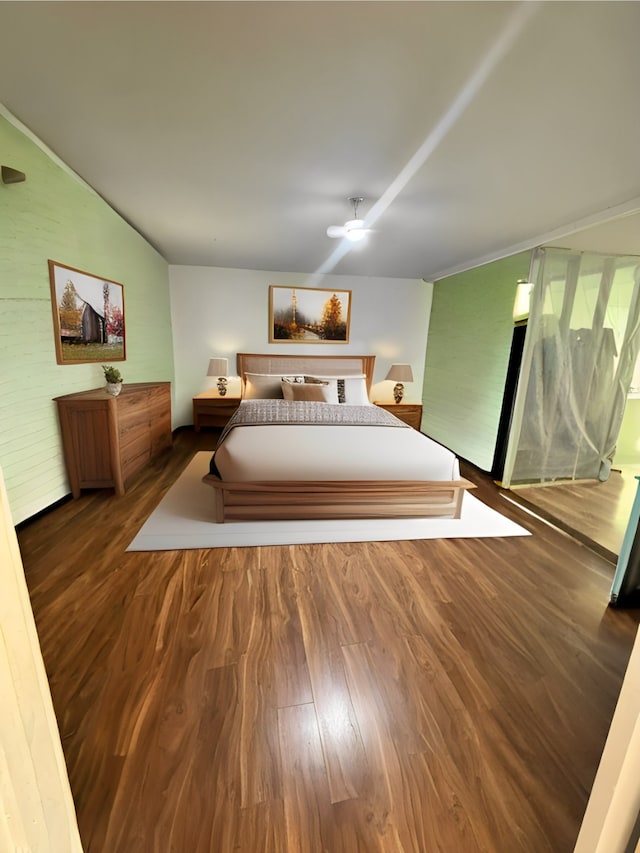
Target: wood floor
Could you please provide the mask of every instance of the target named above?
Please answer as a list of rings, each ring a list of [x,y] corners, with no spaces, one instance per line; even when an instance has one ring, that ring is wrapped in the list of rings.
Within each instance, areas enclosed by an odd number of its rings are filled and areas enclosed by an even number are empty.
[[[480,484],[475,494],[534,532],[523,538],[291,546],[126,554],[129,541],[195,450],[206,449],[214,434],[178,433],[173,449],[135,479],[125,496],[116,499],[106,491],[85,494],[21,528],[19,539],[86,853],[388,853],[544,853],[571,853],[638,626],[640,611],[607,608],[613,566],[592,551],[509,503],[488,479],[465,467],[464,474]]]
[[[636,478],[640,473],[640,466],[625,466],[618,470],[612,470],[608,479],[604,483],[595,479],[555,483],[547,485],[519,486],[513,487],[512,494],[516,499],[567,531],[615,563],[620,551],[638,485]]]

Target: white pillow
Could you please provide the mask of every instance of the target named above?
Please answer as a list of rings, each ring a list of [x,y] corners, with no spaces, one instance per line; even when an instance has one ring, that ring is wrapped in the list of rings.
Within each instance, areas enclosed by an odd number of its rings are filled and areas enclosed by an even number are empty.
[[[271,399],[282,398],[281,376],[250,373],[245,373],[244,378],[243,399]]]
[[[328,382],[314,383],[292,383],[282,382],[282,388],[285,400],[296,401],[311,401],[337,404],[338,400],[337,395],[337,389]]]
[[[304,376],[275,376],[271,373],[245,373],[244,378],[244,389],[242,395],[245,400],[274,400],[282,398],[282,382],[304,382]]]
[[[305,382],[316,380],[335,382],[337,389],[338,379],[344,389],[344,399],[338,399],[339,402],[356,405],[369,405],[370,403],[368,396],[366,382],[366,377],[364,374],[361,375],[327,376],[305,375]]]
[[[345,397],[345,403],[357,405],[369,405],[370,401],[368,395],[366,383],[366,377],[363,376],[359,377],[344,377]]]

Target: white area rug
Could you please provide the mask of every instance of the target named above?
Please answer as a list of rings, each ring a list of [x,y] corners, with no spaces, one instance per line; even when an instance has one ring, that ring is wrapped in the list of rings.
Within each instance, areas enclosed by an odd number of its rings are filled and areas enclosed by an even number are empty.
[[[141,551],[203,549],[222,547],[372,541],[410,540],[440,538],[481,538],[531,535],[526,530],[487,506],[467,492],[464,496],[461,519],[401,519],[233,522],[224,524],[213,523],[213,489],[200,481],[207,472],[212,452],[198,452],[145,523],[127,550]]]

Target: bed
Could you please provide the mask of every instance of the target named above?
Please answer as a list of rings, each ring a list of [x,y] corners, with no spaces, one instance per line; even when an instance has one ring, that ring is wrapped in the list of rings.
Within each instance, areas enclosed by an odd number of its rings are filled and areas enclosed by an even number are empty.
[[[368,401],[376,356],[299,356],[238,353],[237,366],[243,389],[242,403],[220,437],[204,482],[213,488],[215,522],[278,519],[340,519],[351,518],[460,517],[463,492],[473,484],[460,477],[458,461],[453,453]]]

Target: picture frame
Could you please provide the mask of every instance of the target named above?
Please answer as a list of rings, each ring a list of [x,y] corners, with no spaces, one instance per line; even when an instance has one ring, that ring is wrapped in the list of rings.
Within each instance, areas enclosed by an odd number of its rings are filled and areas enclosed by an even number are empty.
[[[317,344],[345,344],[349,342],[352,290],[340,290],[269,285],[269,343]]]
[[[63,365],[96,362],[107,363],[126,360],[126,345],[124,287],[121,283],[51,260],[48,261],[56,356],[57,363]]]

